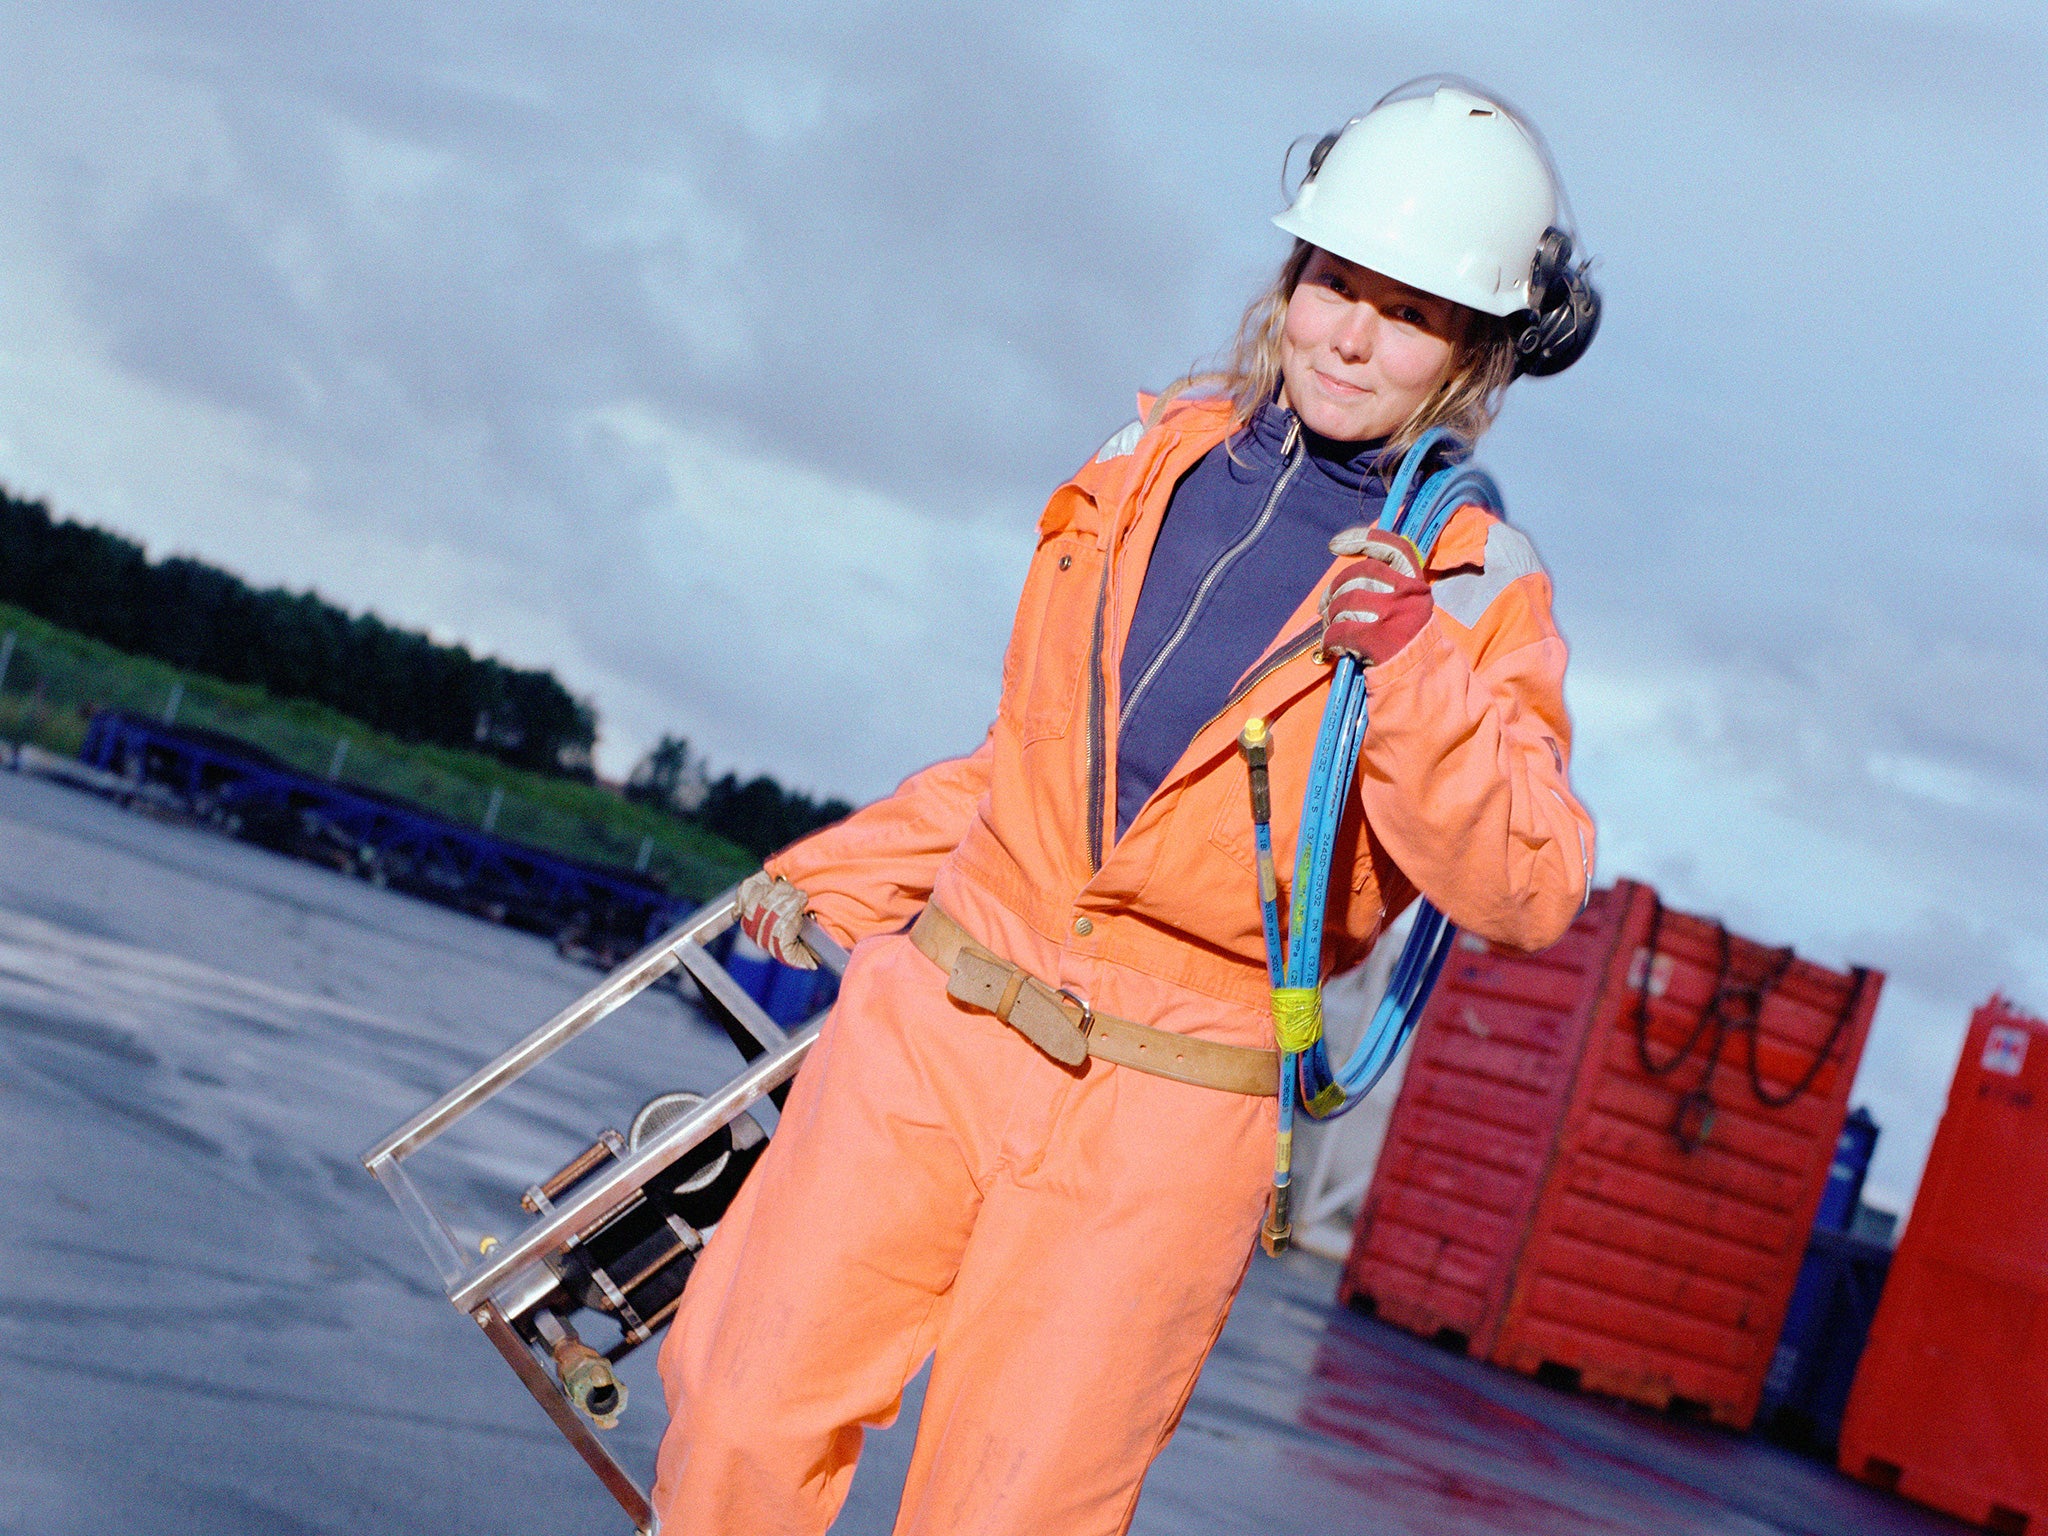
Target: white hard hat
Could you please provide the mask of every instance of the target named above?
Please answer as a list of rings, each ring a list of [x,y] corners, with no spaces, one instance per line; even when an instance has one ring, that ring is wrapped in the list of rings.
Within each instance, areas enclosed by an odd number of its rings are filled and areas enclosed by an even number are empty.
[[[1557,221],[1558,191],[1544,152],[1529,130],[1504,106],[1459,86],[1443,84],[1427,95],[1389,98],[1319,146],[1292,206],[1273,220],[1280,228],[1319,248],[1419,289],[1498,317],[1535,308],[1542,295],[1531,295],[1531,270],[1545,234]]]

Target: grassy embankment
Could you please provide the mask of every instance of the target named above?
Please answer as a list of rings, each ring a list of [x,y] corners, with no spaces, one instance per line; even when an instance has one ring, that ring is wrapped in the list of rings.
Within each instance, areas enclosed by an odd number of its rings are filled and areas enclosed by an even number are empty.
[[[0,691],[0,736],[75,756],[93,708],[112,705],[161,718],[175,686],[183,683],[176,723],[215,730],[259,746],[300,770],[324,777],[331,770],[339,741],[349,742],[339,777],[407,800],[457,821],[480,825],[494,788],[504,791],[494,830],[502,836],[590,861],[631,869],[646,838],[654,839],[648,871],[679,896],[705,898],[750,873],[758,862],[746,851],[685,821],[633,803],[600,786],[524,772],[480,754],[398,741],[320,704],[273,698],[261,688],[235,685],[128,653],[41,620],[12,605],[0,604],[0,635],[15,634],[16,646]]]

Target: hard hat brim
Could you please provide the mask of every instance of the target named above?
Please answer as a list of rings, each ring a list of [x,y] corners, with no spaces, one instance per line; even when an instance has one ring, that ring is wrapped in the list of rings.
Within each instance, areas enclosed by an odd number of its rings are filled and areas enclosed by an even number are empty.
[[[1331,231],[1298,205],[1272,217],[1275,226],[1303,241],[1413,288],[1496,317],[1505,317],[1530,308],[1526,273],[1518,282],[1495,289],[1490,278],[1485,282],[1448,280],[1427,258],[1402,250],[1389,242],[1368,240],[1354,231]]]

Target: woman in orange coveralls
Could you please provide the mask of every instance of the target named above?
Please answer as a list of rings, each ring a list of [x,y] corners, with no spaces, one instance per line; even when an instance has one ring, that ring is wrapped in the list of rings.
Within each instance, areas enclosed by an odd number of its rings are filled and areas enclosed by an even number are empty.
[[[1550,615],[1550,585],[1525,537],[1475,506],[1454,515],[1421,575],[1403,574],[1403,541],[1367,529],[1399,452],[1437,423],[1474,437],[1485,428],[1544,308],[1556,189],[1533,135],[1496,102],[1447,86],[1390,99],[1322,144],[1283,226],[1298,240],[1275,285],[1250,307],[1229,371],[1153,403],[1051,496],[1006,656],[997,719],[978,751],[912,775],[893,795],[780,853],[741,892],[743,925],[773,953],[799,963],[805,910],[855,953],[766,1153],[703,1254],[660,1355],[671,1414],[653,1500],[676,1535],[823,1532],[845,1499],[866,1426],[889,1423],[908,1379],[935,1355],[897,1532],[1087,1536],[1127,1529],[1146,1469],[1170,1436],[1249,1263],[1270,1188],[1278,1074],[1239,727],[1252,714],[1271,722],[1273,838],[1287,870],[1335,649],[1366,660],[1370,708],[1356,801],[1340,835],[1327,924],[1326,974],[1354,964],[1421,889],[1460,927],[1526,950],[1556,941],[1586,898],[1594,831],[1567,784],[1566,650]]]

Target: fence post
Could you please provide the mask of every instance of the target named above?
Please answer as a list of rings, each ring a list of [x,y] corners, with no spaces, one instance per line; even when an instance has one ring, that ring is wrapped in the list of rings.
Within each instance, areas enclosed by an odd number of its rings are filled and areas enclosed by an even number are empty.
[[[0,636],[0,688],[4,688],[6,678],[16,645],[16,632],[11,630]]]
[[[184,689],[182,678],[173,682],[167,700],[163,716],[163,723],[168,726],[174,725],[182,700]]]
[[[482,821],[482,830],[486,832],[493,831],[503,800],[503,787],[499,785],[492,788],[489,802]]]
[[[337,782],[350,748],[350,739],[342,735],[337,740],[326,777],[329,782]]]
[[[644,873],[648,868],[654,847],[654,839],[651,834],[643,837],[638,853],[634,867],[636,873]]]

